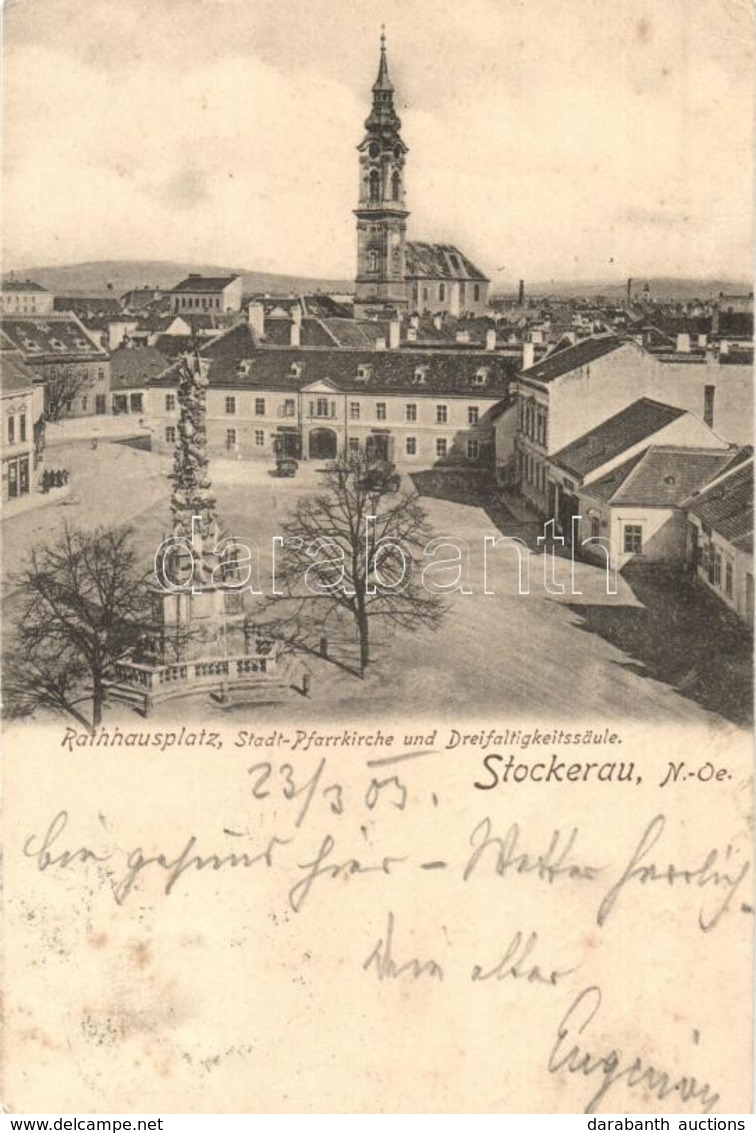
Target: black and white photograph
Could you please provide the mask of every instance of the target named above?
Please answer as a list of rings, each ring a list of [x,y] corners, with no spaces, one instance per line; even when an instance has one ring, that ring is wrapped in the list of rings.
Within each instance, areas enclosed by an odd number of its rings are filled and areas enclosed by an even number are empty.
[[[7,989],[5,1102],[9,1113],[744,1113],[751,1105],[750,783],[753,715],[753,10],[737,0],[416,1],[230,0],[8,0],[3,10],[3,196],[0,367],[2,387],[2,725],[5,752]],[[687,998],[695,971],[711,977],[692,1004]],[[358,1054],[373,1029],[372,1071]],[[510,1021],[527,1013],[523,1040]]]

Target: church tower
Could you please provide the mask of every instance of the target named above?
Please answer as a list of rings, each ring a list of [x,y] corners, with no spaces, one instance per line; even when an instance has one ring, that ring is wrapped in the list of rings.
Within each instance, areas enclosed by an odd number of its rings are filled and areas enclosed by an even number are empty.
[[[401,313],[407,310],[405,270],[406,220],[409,214],[405,205],[404,167],[407,148],[400,136],[401,122],[395,110],[393,101],[394,89],[389,77],[384,35],[382,31],[378,76],[373,86],[372,110],[365,122],[366,133],[359,147],[359,202],[355,214],[357,221],[357,271],[355,291],[355,314],[359,316],[385,312],[387,308],[396,308]]]

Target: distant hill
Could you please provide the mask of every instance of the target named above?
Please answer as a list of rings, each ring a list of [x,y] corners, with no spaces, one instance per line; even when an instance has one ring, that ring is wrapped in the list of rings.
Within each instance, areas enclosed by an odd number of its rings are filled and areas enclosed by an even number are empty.
[[[313,278],[262,272],[237,267],[155,260],[98,261],[51,267],[17,269],[14,273],[18,279],[32,279],[56,294],[73,296],[120,295],[132,288],[144,286],[170,288],[192,272],[215,276],[242,274],[244,292],[298,293],[329,292],[353,292],[353,280]],[[658,277],[648,279],[652,299],[690,299],[715,297],[722,291],[729,293],[748,293],[754,284],[743,280]],[[531,282],[526,280],[527,296],[584,297],[602,295],[611,300],[622,300],[626,294],[626,281],[613,280],[587,281],[556,280]],[[516,294],[517,284],[510,287],[497,287],[496,294]],[[639,277],[634,283],[634,293],[646,283],[645,277]]]
[[[650,277],[648,281],[651,300],[679,299],[684,301],[717,297],[720,292],[746,294],[753,290],[753,283],[745,280],[660,277],[656,278]],[[526,280],[526,296],[578,297],[583,298],[602,295],[612,300],[621,300],[626,297],[627,281],[607,280],[586,281],[553,280],[530,283]],[[633,281],[633,295],[645,287],[646,277],[639,277]],[[516,285],[507,294],[516,294]]]
[[[243,291],[248,292],[340,292],[353,290],[353,281],[318,279],[261,272],[225,266],[148,260],[144,261],[100,261],[58,266],[17,269],[13,272],[17,279],[31,279],[56,294],[68,296],[120,295],[133,288],[144,286],[163,288],[173,287],[191,272],[214,276],[237,274],[243,275]]]

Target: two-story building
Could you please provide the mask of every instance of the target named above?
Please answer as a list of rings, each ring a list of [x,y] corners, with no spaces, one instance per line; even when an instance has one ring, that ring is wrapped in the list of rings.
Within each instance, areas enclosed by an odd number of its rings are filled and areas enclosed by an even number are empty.
[[[0,312],[12,314],[49,314],[53,311],[54,298],[53,294],[41,285],[28,279],[20,280],[11,275],[0,284]]]
[[[182,315],[208,313],[222,314],[240,311],[242,302],[242,277],[238,275],[219,277],[204,276],[199,273],[190,273],[188,277],[175,286],[169,293],[173,313]]]
[[[643,396],[692,413],[728,442],[742,444],[750,440],[753,406],[752,356],[739,358],[711,350],[694,353],[673,350],[662,354],[651,353],[637,342],[603,333],[553,351],[528,366],[518,375],[518,412],[516,446],[516,478],[524,497],[541,515],[554,515],[555,485],[549,474],[549,459],[572,441],[586,434]]]
[[[19,352],[25,362],[44,384],[46,413],[50,410],[52,398],[60,402],[66,415],[83,416],[109,413],[110,377],[109,353],[90,335],[76,316],[64,312],[39,316],[3,315],[0,319],[0,343]]]
[[[11,514],[17,504],[33,491],[37,461],[40,454],[43,435],[39,428],[39,419],[41,412],[41,390],[35,375],[17,352],[3,349],[0,353],[0,399],[1,403],[0,438],[0,451],[2,455],[2,500],[4,513]]]
[[[277,336],[273,324],[265,323],[265,340],[250,322],[241,323],[202,347],[202,357],[208,361],[207,429],[209,451],[237,456],[270,458],[279,452],[314,460],[330,460],[341,450],[364,450],[373,459],[386,459],[420,469],[439,463],[493,464],[493,411],[513,396],[514,361],[489,350],[430,350],[401,345],[397,325],[386,339],[360,338],[364,345],[351,345],[353,336],[364,332],[356,321],[333,320],[350,326],[340,328],[351,344],[342,346],[330,321],[295,318],[284,336]],[[156,448],[170,449],[175,442],[178,417],[176,366],[150,381],[148,396],[149,416]],[[322,345],[302,345],[315,340]]]

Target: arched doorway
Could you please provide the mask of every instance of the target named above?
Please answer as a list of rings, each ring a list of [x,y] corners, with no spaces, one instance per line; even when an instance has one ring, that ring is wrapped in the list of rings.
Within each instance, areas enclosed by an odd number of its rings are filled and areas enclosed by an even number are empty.
[[[316,428],[309,433],[309,458],[317,460],[330,460],[335,458],[337,453],[337,436],[334,430],[327,428]]]

